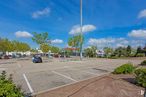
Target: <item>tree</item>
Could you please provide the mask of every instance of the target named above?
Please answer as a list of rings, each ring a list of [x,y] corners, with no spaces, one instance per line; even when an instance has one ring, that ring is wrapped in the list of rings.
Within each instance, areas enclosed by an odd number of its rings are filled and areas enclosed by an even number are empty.
[[[143,49],[143,51],[146,57],[146,43]]]
[[[75,36],[74,36],[70,38],[69,38],[68,43],[69,44],[67,45],[77,48],[75,49],[80,48],[80,52],[81,50],[80,46],[83,44],[84,39],[81,35],[77,35]],[[82,37],[82,42],[81,40]],[[76,55],[77,55],[77,54],[76,53]]]
[[[7,39],[1,39],[0,44],[0,50],[1,52],[12,51],[11,45],[12,46],[11,42]]]
[[[11,41],[7,39],[1,39],[0,42],[0,51],[4,53],[7,52],[18,51],[22,52],[29,51],[30,50],[30,46],[26,43],[21,42],[17,41],[13,40],[15,41]]]
[[[116,56],[121,57],[122,56],[126,56],[126,48],[122,47],[119,47],[115,49],[114,54]]]
[[[32,40],[38,44],[39,45],[46,43],[48,43],[48,38],[49,40],[48,33],[47,32],[41,33],[40,34],[35,32],[33,32],[33,35]]]
[[[129,57],[132,51],[131,46],[129,44],[126,49],[127,55],[127,57]]]
[[[84,49],[84,52],[87,57],[96,57],[96,53],[97,47],[93,46],[89,47],[91,48]]]
[[[43,44],[40,45],[40,50],[41,48],[42,52],[47,53],[48,52],[50,48],[48,44],[43,43]]]
[[[34,49],[29,50],[34,54],[38,52],[38,50]]]
[[[68,45],[74,47],[76,47],[76,42],[74,38],[75,37],[70,37],[68,40]]]
[[[140,45],[137,49],[135,56],[135,58],[138,54],[143,52],[142,48],[141,47]]]
[[[80,45],[80,35],[76,35],[78,36],[74,36],[70,38],[69,37],[68,44],[68,45],[73,47],[78,48]]]
[[[60,49],[57,47],[53,46],[49,47],[51,48],[51,52],[55,53],[59,53]]]
[[[13,42],[12,40],[12,45],[13,51],[22,52],[29,51],[30,50],[30,46],[26,43],[21,42],[14,40]]]
[[[107,57],[108,57],[113,53],[113,49],[108,47],[106,47],[103,49],[106,56]]]

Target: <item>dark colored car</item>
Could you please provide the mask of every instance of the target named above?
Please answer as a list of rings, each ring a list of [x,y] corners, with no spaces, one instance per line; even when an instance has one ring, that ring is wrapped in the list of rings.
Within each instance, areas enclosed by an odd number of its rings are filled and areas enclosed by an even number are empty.
[[[40,56],[36,55],[34,55],[32,59],[32,62],[35,63],[42,63],[42,58]]]
[[[54,58],[59,58],[59,55],[58,54],[54,54]]]
[[[10,59],[10,57],[8,55],[4,55],[4,59]]]

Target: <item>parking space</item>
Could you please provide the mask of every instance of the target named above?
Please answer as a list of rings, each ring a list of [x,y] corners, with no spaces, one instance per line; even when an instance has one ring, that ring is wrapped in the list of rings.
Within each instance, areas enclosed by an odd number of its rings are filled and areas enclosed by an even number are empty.
[[[59,86],[71,83],[72,82],[74,81],[71,80],[66,78],[51,72],[44,71],[42,72],[28,73],[26,75],[31,86],[31,87],[35,93],[36,92],[43,91],[49,89]]]
[[[75,80],[76,81],[78,81],[89,77],[92,76],[91,74],[84,72],[80,70],[75,70],[67,68],[65,69],[57,70],[55,71],[61,74],[69,77]]]
[[[80,70],[76,68],[77,69],[73,68],[68,68],[70,67],[66,68],[65,66],[65,68],[54,70],[35,72],[27,73],[25,74],[31,87],[28,92],[38,93],[38,92],[47,90],[58,87],[66,85],[84,80],[92,77],[97,76],[104,74],[106,73],[99,70],[90,69]]]
[[[45,59],[44,63],[41,63],[35,64],[31,62],[31,59],[27,60],[9,60],[1,62],[0,67],[0,71],[6,70],[8,74],[13,74],[13,79],[16,84],[21,86],[23,91],[26,93],[30,93],[34,94],[39,93],[43,91],[51,90],[56,88],[60,87],[74,83],[91,78],[106,74],[110,73],[112,71],[118,66],[124,63],[131,62],[135,64],[139,63],[142,61],[140,60],[128,60],[122,59],[124,60],[119,59],[115,60],[99,59],[88,59],[81,61],[61,61],[61,59],[51,59],[51,61],[47,59]]]

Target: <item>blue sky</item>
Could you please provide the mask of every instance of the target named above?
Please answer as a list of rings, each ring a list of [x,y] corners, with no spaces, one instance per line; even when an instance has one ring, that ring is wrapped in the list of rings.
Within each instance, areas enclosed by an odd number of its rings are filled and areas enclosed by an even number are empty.
[[[33,48],[38,46],[31,40],[32,32],[36,32],[40,33],[44,32],[48,32],[50,37],[52,41],[52,45],[62,47],[66,47],[68,38],[75,34],[79,33],[80,15],[80,9],[79,11],[80,4],[80,0],[0,0],[0,37],[7,38],[14,40],[18,40],[30,44]],[[114,47],[130,45],[134,46],[144,45],[146,38],[146,0],[83,0],[83,29],[85,40],[84,47],[87,47],[91,45],[95,45],[100,48],[108,45],[109,46]]]

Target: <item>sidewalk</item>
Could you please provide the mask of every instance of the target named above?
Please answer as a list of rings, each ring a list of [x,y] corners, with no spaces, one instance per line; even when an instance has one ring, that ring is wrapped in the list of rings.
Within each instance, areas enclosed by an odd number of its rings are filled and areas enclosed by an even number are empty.
[[[128,75],[118,75],[120,76],[114,75],[104,75],[106,76],[102,76],[90,79],[80,82],[70,85],[66,86],[53,90],[47,92],[41,93],[33,97],[142,97],[144,96],[140,94],[142,89],[143,90],[144,90],[143,88],[136,86],[135,85],[128,82],[126,80],[132,79],[132,76]]]

